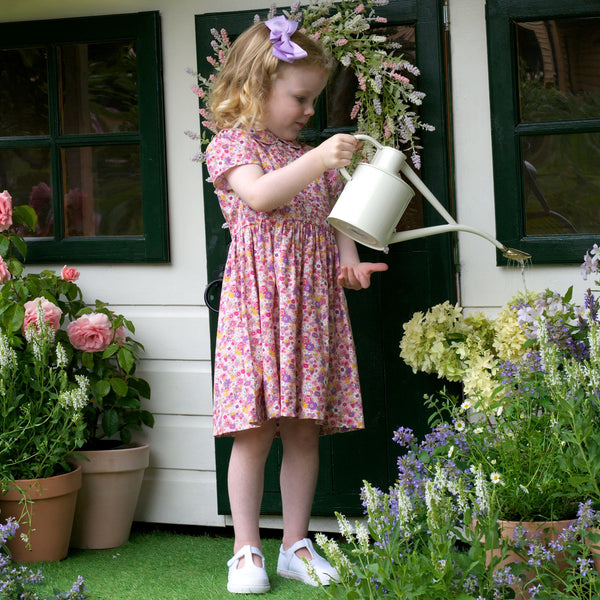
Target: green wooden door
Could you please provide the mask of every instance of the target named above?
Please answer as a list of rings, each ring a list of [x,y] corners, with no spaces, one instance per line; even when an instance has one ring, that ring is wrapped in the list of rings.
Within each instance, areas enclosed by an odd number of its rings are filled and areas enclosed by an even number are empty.
[[[313,515],[332,515],[335,509],[349,515],[361,513],[359,493],[363,479],[384,488],[394,482],[398,447],[392,440],[393,431],[400,426],[412,427],[418,433],[427,429],[427,416],[422,403],[423,395],[439,387],[439,382],[431,377],[414,375],[399,357],[399,342],[403,332],[402,325],[416,311],[455,297],[451,237],[447,234],[392,245],[387,255],[363,247],[359,248],[362,260],[387,262],[390,270],[376,277],[368,290],[347,292],[357,351],[366,424],[362,431],[323,437],[321,441],[321,468],[313,510]],[[450,166],[448,143],[444,44],[445,40],[441,3],[437,0],[394,0],[380,11],[397,30],[408,56],[414,51],[421,74],[418,81],[419,89],[427,94],[421,113],[423,120],[435,126],[435,131],[423,135],[422,178],[444,206],[450,207]],[[218,281],[227,253],[229,233],[222,229],[223,219],[211,185],[207,183],[204,188],[208,281]],[[207,65],[205,57],[210,55],[211,28],[225,28],[232,38],[251,24],[256,10],[233,13],[214,13],[196,16],[196,26],[199,70],[204,73]],[[282,445],[276,440],[267,463],[262,514],[281,514],[278,478]],[[226,480],[227,466],[232,439],[216,439],[219,513],[229,514]],[[349,131],[347,127],[327,115],[327,102],[323,99],[311,129],[306,132],[307,139],[315,143],[338,131]],[[411,204],[399,227],[408,228],[442,223],[436,212],[417,198]],[[218,284],[211,287],[207,295],[209,300],[218,304]],[[211,313],[211,334],[214,345],[217,317]]]

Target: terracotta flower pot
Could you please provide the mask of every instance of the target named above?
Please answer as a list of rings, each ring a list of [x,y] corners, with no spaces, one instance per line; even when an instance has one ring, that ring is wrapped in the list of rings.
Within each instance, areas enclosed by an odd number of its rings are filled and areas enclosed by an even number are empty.
[[[517,527],[522,528],[524,532],[524,538],[528,541],[532,541],[538,539],[546,545],[557,539],[562,532],[574,521],[573,520],[548,521],[533,522],[503,521],[498,521],[500,537],[510,541],[514,540],[514,534]],[[530,598],[530,594],[525,591],[535,574],[533,570],[528,570],[521,576],[525,578],[523,586],[511,586],[515,591],[515,600],[522,600]],[[506,557],[496,568],[501,569],[510,564],[515,563],[523,563],[522,559],[513,551],[509,551]],[[566,558],[560,551],[556,551],[556,563],[559,570],[565,569],[568,565]],[[495,549],[492,553],[493,556],[500,556],[500,551]]]
[[[78,491],[81,487],[82,475],[82,468],[78,466],[68,473],[48,478],[28,480],[17,480],[6,495],[0,495],[0,519],[5,520],[11,516],[21,522],[16,537],[8,541],[7,545],[14,562],[21,563],[56,561],[64,559],[68,552]],[[27,503],[30,519],[24,509],[23,494]],[[30,546],[22,539],[22,535],[29,537]]]
[[[78,451],[78,454],[90,460],[80,459],[76,461],[83,469],[82,487],[78,498],[70,547],[86,549],[97,549],[118,547],[128,540],[145,470],[149,463],[149,444],[132,443],[121,449]]]

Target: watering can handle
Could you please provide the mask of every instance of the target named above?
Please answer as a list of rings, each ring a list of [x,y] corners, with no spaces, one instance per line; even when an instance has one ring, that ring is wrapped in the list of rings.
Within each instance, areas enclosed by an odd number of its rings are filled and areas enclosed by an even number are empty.
[[[364,134],[355,134],[354,137],[359,140],[364,140],[369,142],[376,146],[378,150],[382,149],[384,146],[372,137],[368,135]],[[339,170],[342,175],[347,181],[351,181],[351,177],[345,167],[341,167]]]

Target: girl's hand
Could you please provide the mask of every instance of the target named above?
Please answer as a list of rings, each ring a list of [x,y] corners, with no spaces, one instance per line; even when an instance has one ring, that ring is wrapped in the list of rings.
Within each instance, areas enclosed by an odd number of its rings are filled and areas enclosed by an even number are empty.
[[[353,265],[345,265],[341,267],[341,272],[338,276],[338,280],[341,285],[346,288],[356,290],[365,289],[370,286],[371,278],[371,273],[386,271],[389,266],[385,263],[379,263],[361,262]]]
[[[353,135],[347,134],[336,134],[323,142],[312,151],[318,152],[321,158],[325,170],[347,166],[351,163],[354,154],[360,142]]]

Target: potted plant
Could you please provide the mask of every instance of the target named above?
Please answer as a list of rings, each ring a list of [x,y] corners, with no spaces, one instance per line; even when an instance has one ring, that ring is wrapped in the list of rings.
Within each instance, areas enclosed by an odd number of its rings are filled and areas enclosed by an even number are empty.
[[[0,193],[0,309],[0,480],[0,507],[3,517],[12,516],[22,524],[22,536],[8,543],[15,561],[24,562],[62,559],[67,555],[77,493],[81,485],[81,469],[68,462],[73,452],[82,446],[85,440],[85,427],[83,412],[89,401],[89,382],[85,376],[69,371],[68,351],[59,334],[62,312],[58,306],[44,297],[27,292],[28,301],[20,302],[16,297],[25,290],[25,283],[18,278],[22,272],[22,264],[14,258],[5,259],[8,249],[15,245],[24,253],[20,238],[8,230],[12,223],[34,225],[36,215],[27,207],[18,207],[13,213],[8,192]]]
[[[11,195],[5,191],[0,196],[0,223],[4,215],[6,226],[0,242],[0,275],[2,282],[0,293],[0,327],[9,335],[17,334],[30,317],[30,303],[40,297],[44,306],[52,305],[58,317],[55,335],[65,352],[66,362],[65,370],[71,378],[85,377],[89,384],[90,400],[82,410],[81,426],[83,431],[81,448],[72,459],[83,470],[83,484],[79,496],[73,533],[75,544],[88,547],[106,543],[117,545],[127,540],[144,472],[149,460],[149,446],[132,441],[132,431],[140,431],[144,426],[153,427],[153,415],[142,407],[142,400],[151,396],[148,382],[136,375],[136,363],[143,346],[132,337],[135,332],[133,324],[122,315],[113,313],[106,303],[97,299],[92,307],[86,304],[77,282],[80,275],[77,270],[65,266],[59,274],[51,270],[44,270],[39,273],[25,273],[21,257],[26,256],[27,245],[22,236],[27,227],[34,230],[36,215],[29,206],[12,207]],[[100,476],[102,495],[89,484],[107,461],[109,470],[118,472],[115,492],[109,491],[109,482]],[[118,534],[113,534],[109,541],[89,542],[85,536],[96,521],[101,521],[103,537],[107,535],[109,522],[119,525]],[[91,500],[94,506],[100,503],[114,515],[123,507],[126,516],[107,520],[89,508]],[[133,477],[133,483],[123,483],[123,477]],[[109,459],[100,451],[113,450]],[[129,493],[123,498],[123,489]]]
[[[600,371],[596,348],[600,333],[595,314],[597,303],[589,290],[583,307],[573,303],[571,289],[563,296],[548,289],[540,294],[519,295],[506,305],[495,320],[480,314],[464,316],[461,308],[447,303],[434,307],[425,314],[418,313],[404,326],[405,334],[401,342],[401,356],[413,369],[435,372],[440,376],[465,382],[463,403],[446,398],[444,404],[430,400],[430,405],[438,411],[438,419],[453,423],[464,432],[466,447],[462,459],[482,466],[496,486],[495,496],[502,518],[515,521],[556,520],[574,517],[580,502],[590,498],[596,507],[600,506],[600,466],[594,458],[600,450],[596,434],[600,418],[600,411],[595,400],[597,393],[596,379]]]

